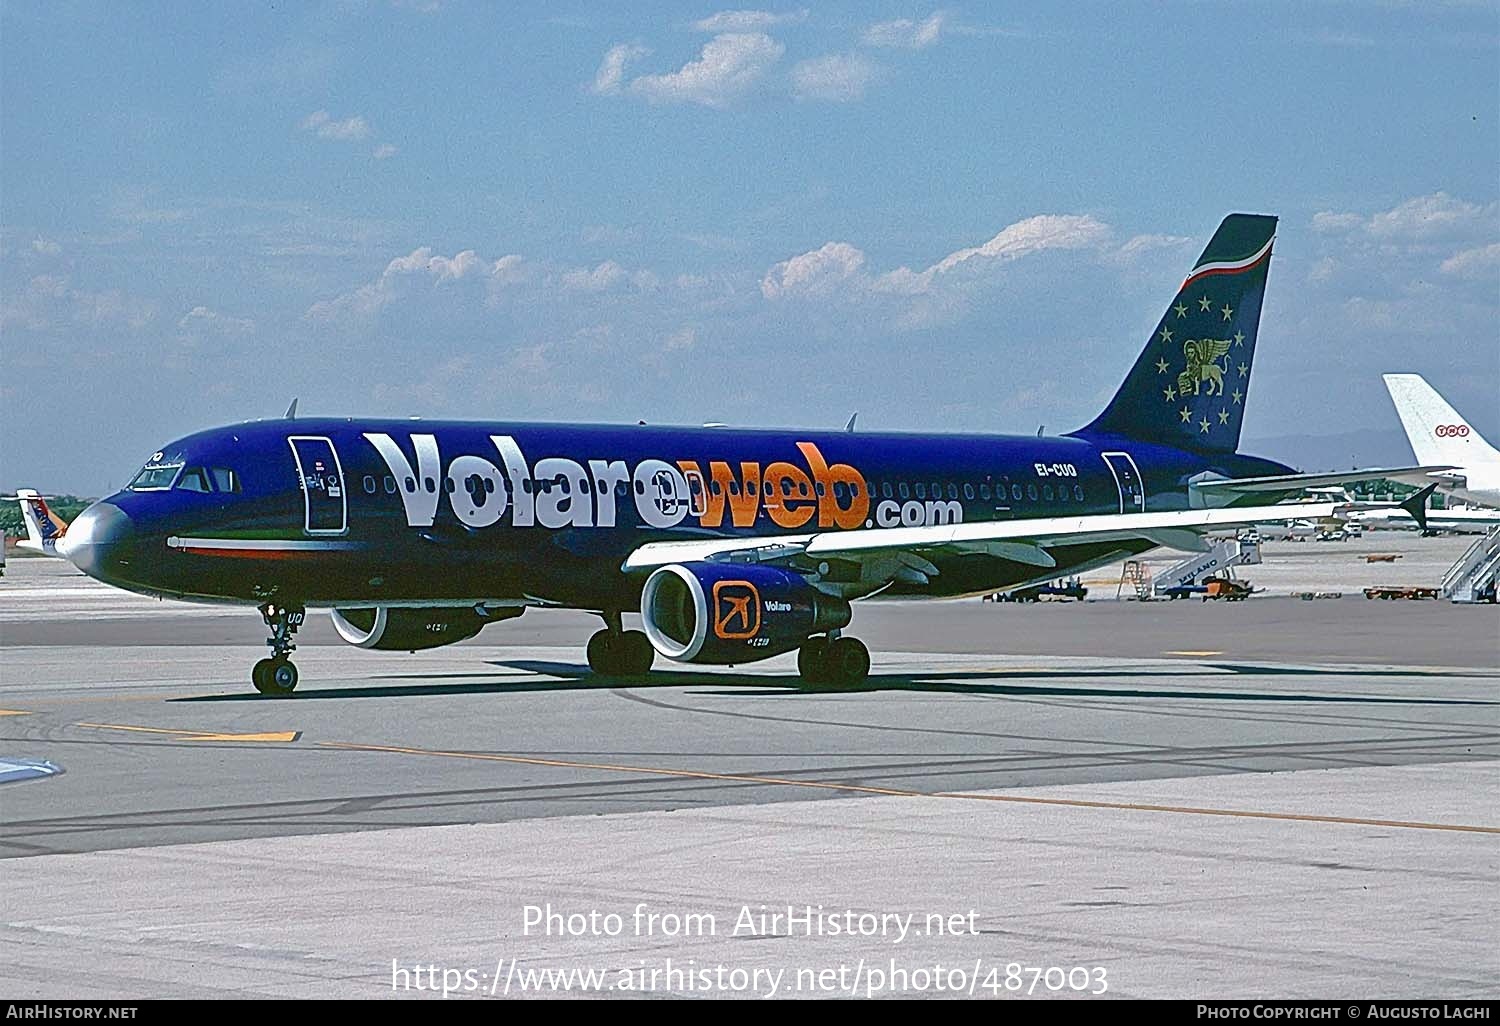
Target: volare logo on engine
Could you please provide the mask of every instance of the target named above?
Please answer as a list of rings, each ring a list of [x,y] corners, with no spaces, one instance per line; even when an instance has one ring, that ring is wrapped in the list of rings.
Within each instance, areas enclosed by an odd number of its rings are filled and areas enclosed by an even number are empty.
[[[714,606],[714,632],[717,638],[728,640],[743,640],[755,637],[760,631],[760,598],[758,589],[749,581],[737,580],[726,580],[715,583],[712,591]]]
[[[828,462],[814,442],[796,442],[802,463],[740,461],[737,470],[725,461],[709,460],[706,469],[696,460],[644,459],[631,468],[622,460],[545,458],[531,465],[512,435],[491,435],[499,465],[490,457],[466,453],[450,459],[445,470],[435,434],[410,434],[415,467],[403,447],[386,433],[364,433],[396,479],[408,526],[427,527],[434,523],[441,495],[446,495],[454,515],[467,527],[487,528],[508,515],[512,527],[615,527],[618,505],[629,501],[644,525],[660,529],[677,527],[690,517],[707,529],[725,526],[725,513],[734,527],[751,527],[762,514],[779,528],[851,529],[871,526],[869,488],[860,472],[846,464]]]

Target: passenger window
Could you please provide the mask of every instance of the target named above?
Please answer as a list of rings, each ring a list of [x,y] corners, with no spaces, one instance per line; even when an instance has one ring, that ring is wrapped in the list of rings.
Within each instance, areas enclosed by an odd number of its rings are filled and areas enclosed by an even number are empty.
[[[1026,490],[1027,498],[1032,501],[1037,501],[1038,497],[1038,491],[1036,485],[1033,483],[1028,485]]]
[[[414,493],[416,490],[416,484],[414,478],[408,476],[405,480],[405,488],[408,493]]]
[[[988,483],[985,484],[981,484],[979,490],[980,498],[984,500],[991,500],[991,489]]]
[[[1045,484],[1043,490],[1043,496],[1044,500],[1049,502],[1053,501],[1054,497],[1053,487],[1049,484]]]
[[[824,496],[826,491],[824,482],[819,481],[816,486],[816,492],[819,497]]]
[[[1057,497],[1059,501],[1066,502],[1068,498],[1068,489],[1066,485],[1059,485],[1057,489]]]
[[[975,497],[975,491],[973,485],[967,482],[964,486],[964,496],[966,500],[973,500]]]
[[[435,492],[435,483],[433,478],[428,477],[424,479],[425,489],[429,494]]]
[[[1023,495],[1022,486],[1018,483],[1012,484],[1012,494],[1013,500],[1018,501],[1022,499]]]
[[[918,482],[915,486],[915,494],[917,499],[926,499],[926,487],[925,483]]]
[[[397,490],[397,486],[394,477],[390,475],[386,475],[383,480],[385,494],[395,494]]]
[[[486,478],[483,483],[484,485],[484,491],[487,493],[493,493],[495,489],[493,480]]]
[[[721,482],[717,480],[713,480],[710,485],[710,490],[712,494],[716,496],[721,494],[722,490]]]
[[[524,493],[529,494],[533,493],[533,483],[531,479],[527,478],[522,480],[522,488]]]
[[[884,498],[889,499],[893,498],[893,491],[890,482],[883,482],[881,488],[882,494]]]
[[[220,467],[209,468],[215,489],[220,492],[239,494],[241,489],[237,473],[232,469]],[[373,479],[366,479],[373,483]]]
[[[184,469],[176,484],[176,489],[198,492],[208,492],[212,491],[207,472],[201,467],[191,466]]]
[[[833,494],[836,501],[841,503],[845,500],[847,493],[846,487],[843,482],[835,482],[833,489]]]
[[[1073,491],[1075,500],[1081,502],[1085,500],[1084,492],[1081,485],[1073,485]]]
[[[376,493],[377,485],[375,478],[371,475],[365,475],[363,478],[363,486],[366,493],[372,495]]]
[[[910,493],[908,484],[902,481],[899,485],[899,492],[900,498],[904,500],[908,498]]]
[[[949,483],[947,488],[949,500],[956,500],[958,497],[958,490],[956,484],[952,483]]]
[[[639,495],[644,495],[646,491],[644,481],[636,480],[634,484],[635,492]]]

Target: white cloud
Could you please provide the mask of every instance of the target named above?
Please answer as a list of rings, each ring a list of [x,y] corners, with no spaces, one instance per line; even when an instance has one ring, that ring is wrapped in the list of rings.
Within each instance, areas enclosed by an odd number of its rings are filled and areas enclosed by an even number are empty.
[[[370,135],[370,127],[364,117],[356,115],[343,120],[334,120],[326,110],[317,110],[305,117],[299,125],[300,130],[316,134],[319,138],[344,141],[351,140],[362,140]]]
[[[255,327],[254,320],[228,316],[199,304],[182,317],[178,324],[178,328],[181,333],[188,336],[202,337],[206,336],[237,337],[253,334]]]
[[[335,298],[314,303],[304,315],[311,320],[329,322],[372,317],[422,283],[435,287],[465,280],[484,280],[492,289],[515,282],[524,274],[521,258],[513,254],[492,262],[482,259],[472,250],[465,250],[451,257],[434,254],[430,247],[421,247],[404,256],[392,259],[376,280]]]
[[[797,24],[806,20],[809,14],[807,8],[791,12],[777,13],[755,10],[745,10],[723,11],[693,23],[692,28],[700,32],[713,33],[758,31],[785,24]]]
[[[888,323],[898,330],[910,330],[947,322],[961,315],[974,286],[992,277],[998,266],[1039,251],[1094,249],[1102,258],[1118,257],[1118,250],[1109,250],[1110,228],[1087,215],[1039,215],[1012,224],[981,245],[957,250],[919,272],[904,266],[879,275],[867,272],[865,252],[846,242],[830,242],[819,248],[773,265],[761,281],[761,292],[769,300],[810,298],[881,304]]]
[[[800,100],[818,100],[832,102],[846,102],[861,99],[875,75],[875,64],[860,56],[835,54],[800,62],[792,69],[792,80],[795,97]]]
[[[1364,224],[1364,218],[1357,214],[1328,212],[1320,212],[1315,214],[1312,220],[1312,228],[1317,232],[1329,234],[1344,233],[1361,228]]]
[[[617,44],[606,53],[595,76],[592,91],[600,95],[613,95],[619,92],[623,83],[624,72],[628,64],[649,54],[650,50],[638,44]]]
[[[54,241],[48,240],[39,236],[34,239],[31,245],[33,250],[37,253],[46,256],[54,256],[59,254],[62,248],[60,244]]]
[[[399,152],[395,145],[388,143],[382,143],[375,147],[372,153],[373,158],[377,160],[384,160],[394,156]]]
[[[1418,197],[1405,201],[1389,211],[1374,215],[1369,221],[1368,230],[1377,237],[1411,239],[1426,239],[1459,233],[1485,219],[1493,219],[1496,207],[1493,203],[1488,208],[1456,199],[1441,191],[1430,195]]]
[[[607,260],[592,268],[576,269],[564,273],[561,280],[564,287],[569,289],[593,292],[604,291],[621,283],[627,276],[623,267],[611,260]]]
[[[1091,217],[1076,215],[1037,215],[1009,226],[981,246],[959,250],[940,261],[926,272],[947,273],[972,260],[1009,260],[1044,249],[1076,249],[1101,244],[1108,238],[1109,228]]]
[[[1441,191],[1405,200],[1389,210],[1366,216],[1355,213],[1320,212],[1314,215],[1312,224],[1315,231],[1326,233],[1346,233],[1362,231],[1372,238],[1387,242],[1406,243],[1473,237],[1476,233],[1493,235],[1500,204],[1481,205],[1461,200]]]
[[[60,330],[70,324],[96,327],[125,328],[138,331],[148,326],[155,318],[156,305],[153,301],[130,295],[118,289],[96,292],[72,288],[67,278],[51,275],[39,275],[30,279],[24,289],[17,293],[7,295],[0,309],[0,326],[38,331]]]
[[[946,16],[943,11],[937,11],[921,22],[908,19],[901,19],[875,24],[868,28],[863,36],[863,43],[874,47],[908,49],[924,49],[934,44],[939,40]]]
[[[723,107],[750,90],[781,57],[785,50],[785,46],[762,33],[729,33],[716,36],[704,45],[700,57],[672,73],[641,76],[630,82],[629,90],[654,103],[695,103],[710,107]]]
[[[761,285],[762,294],[770,300],[785,296],[814,296],[827,295],[841,285],[856,279],[861,274],[866,258],[861,250],[845,242],[829,242],[817,250],[805,253],[774,265],[763,278]]]
[[[1492,243],[1484,246],[1464,250],[1443,261],[1440,268],[1443,273],[1465,279],[1494,281],[1500,274],[1500,243]]]

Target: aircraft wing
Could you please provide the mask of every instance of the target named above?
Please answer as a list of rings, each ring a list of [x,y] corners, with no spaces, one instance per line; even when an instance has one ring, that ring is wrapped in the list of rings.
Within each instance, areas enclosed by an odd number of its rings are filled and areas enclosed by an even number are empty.
[[[1042,518],[904,528],[862,529],[776,537],[747,537],[648,543],[633,551],[621,566],[625,572],[643,571],[674,563],[700,561],[776,562],[802,556],[814,559],[863,559],[895,556],[891,566],[923,564],[920,553],[929,550],[982,553],[1046,568],[1057,564],[1047,549],[1066,545],[1113,540],[1146,540],[1158,546],[1201,552],[1204,533],[1229,527],[1332,516],[1337,504],[1321,502],[1226,508]]]
[[[1201,492],[1234,494],[1264,492],[1284,492],[1307,488],[1353,483],[1369,480],[1388,479],[1414,485],[1424,485],[1459,468],[1445,465],[1387,468],[1374,468],[1330,473],[1278,475],[1194,482],[1192,487]]]

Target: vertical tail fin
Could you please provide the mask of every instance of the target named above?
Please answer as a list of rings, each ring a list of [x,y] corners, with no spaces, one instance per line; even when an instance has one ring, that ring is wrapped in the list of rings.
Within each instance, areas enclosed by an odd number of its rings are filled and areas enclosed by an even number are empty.
[[[49,509],[43,497],[32,489],[18,489],[15,498],[19,502],[28,537],[17,542],[18,547],[55,555],[57,541],[65,535],[68,526]]]
[[[1094,421],[1074,435],[1106,435],[1165,443],[1202,452],[1233,452],[1238,445],[1277,218],[1263,215],[1231,214],[1224,219],[1158,324],[1146,346],[1110,404]]]
[[[1447,465],[1461,467],[1500,460],[1500,454],[1419,374],[1384,374],[1383,378],[1418,462],[1424,465]]]

